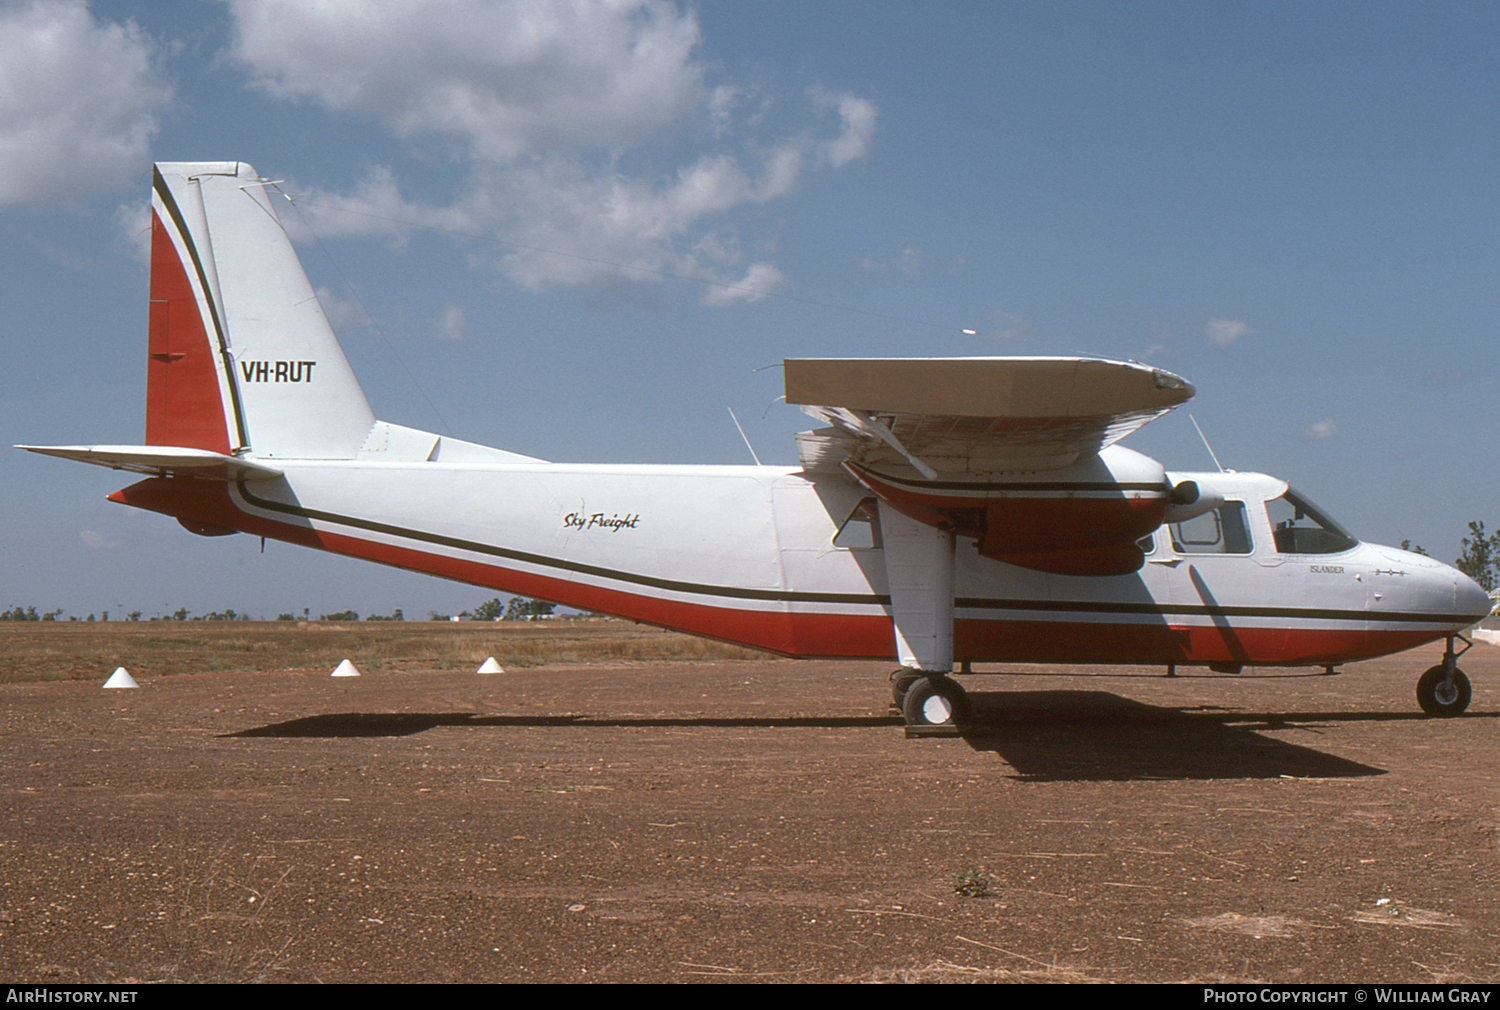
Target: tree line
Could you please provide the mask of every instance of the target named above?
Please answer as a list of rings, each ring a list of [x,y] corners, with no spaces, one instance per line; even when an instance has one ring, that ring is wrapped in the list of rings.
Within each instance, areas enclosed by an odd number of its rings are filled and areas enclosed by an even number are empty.
[[[1469,525],[1470,536],[1462,539],[1463,553],[1454,563],[1458,569],[1471,577],[1488,592],[1500,585],[1500,532],[1486,534],[1484,523],[1471,521]]]
[[[536,620],[553,615],[556,604],[527,597],[513,597],[504,603],[497,597],[456,615],[461,620],[485,621]],[[186,608],[181,608],[163,617],[150,617],[149,621],[252,621],[250,614],[238,612],[231,608],[220,611],[195,614]],[[39,613],[35,606],[14,606],[0,612],[0,621],[15,622],[62,620],[63,608]],[[351,609],[320,615],[317,620],[350,622],[362,620],[357,612]],[[402,608],[395,608],[390,615],[370,614],[362,619],[368,621],[407,621]],[[291,612],[280,612],[275,619],[282,622],[312,619],[305,608],[300,618]],[[453,619],[452,615],[441,614],[429,611],[428,621],[448,621]],[[127,621],[139,621],[143,619],[142,611],[131,611],[125,616]],[[96,621],[95,614],[89,614],[86,618],[68,617],[68,621]],[[109,622],[109,611],[103,611],[103,621]]]

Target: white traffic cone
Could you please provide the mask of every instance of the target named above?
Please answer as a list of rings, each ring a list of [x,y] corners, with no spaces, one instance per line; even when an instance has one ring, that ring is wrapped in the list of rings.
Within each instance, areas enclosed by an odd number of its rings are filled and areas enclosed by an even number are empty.
[[[117,668],[102,687],[106,689],[135,689],[140,687],[123,666]]]

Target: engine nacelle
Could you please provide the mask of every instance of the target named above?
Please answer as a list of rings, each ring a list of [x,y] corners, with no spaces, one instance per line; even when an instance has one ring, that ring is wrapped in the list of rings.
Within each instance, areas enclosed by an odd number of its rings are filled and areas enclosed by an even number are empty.
[[[1058,574],[1097,576],[1126,574],[1139,570],[1144,557],[1136,542],[1160,526],[1169,507],[1170,485],[1160,464],[1144,455],[1113,445],[1097,455],[1058,470],[1018,473],[941,475],[932,481],[914,473],[881,472],[859,464],[845,464],[848,472],[891,507],[917,521],[975,539],[979,555],[1026,568]]]
[[[1203,486],[1199,481],[1191,479],[1179,479],[1169,473],[1165,476],[1172,487],[1167,496],[1168,504],[1162,521],[1167,524],[1173,524],[1189,520],[1220,507],[1224,500],[1221,494]]]

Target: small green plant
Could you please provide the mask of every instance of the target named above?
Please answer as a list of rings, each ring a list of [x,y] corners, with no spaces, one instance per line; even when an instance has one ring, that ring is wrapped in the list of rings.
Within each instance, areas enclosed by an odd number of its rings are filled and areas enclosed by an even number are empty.
[[[954,892],[962,896],[972,898],[981,898],[989,896],[993,878],[981,869],[970,868],[964,872],[950,874],[953,886]]]

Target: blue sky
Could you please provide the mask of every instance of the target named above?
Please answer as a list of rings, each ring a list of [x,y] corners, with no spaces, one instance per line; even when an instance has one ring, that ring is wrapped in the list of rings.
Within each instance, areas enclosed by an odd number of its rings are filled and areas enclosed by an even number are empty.
[[[1484,3],[468,3],[425,0],[369,7],[275,1],[187,2],[0,2],[0,253],[7,356],[0,419],[3,444],[135,443],[142,438],[147,274],[140,246],[151,161],[242,159],[284,184],[317,237],[300,251],[379,417],[548,459],[599,462],[749,462],[727,408],[734,408],[763,462],[792,462],[792,435],[811,421],[778,402],[782,357],[1088,354],[1142,360],[1188,377],[1198,397],[1126,441],[1178,471],[1212,468],[1187,415],[1196,415],[1224,465],[1287,478],[1367,541],[1413,540],[1451,561],[1471,519],[1500,524],[1492,441],[1500,271],[1500,7]],[[0,458],[0,606],[64,607],[65,615],[171,610],[453,612],[492,593],[244,538],[197,539],[164,518],[105,503],[120,475],[10,450]]]

